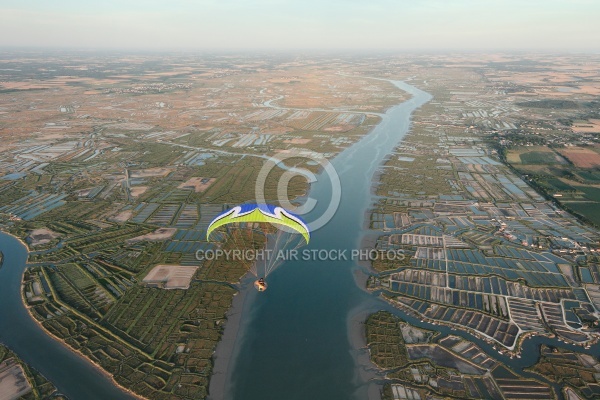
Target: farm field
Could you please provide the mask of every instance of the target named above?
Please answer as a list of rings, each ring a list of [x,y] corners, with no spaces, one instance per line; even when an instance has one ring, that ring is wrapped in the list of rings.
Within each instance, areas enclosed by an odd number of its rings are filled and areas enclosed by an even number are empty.
[[[519,149],[511,149],[507,155],[507,161],[512,164],[541,164],[545,165],[554,164],[566,164],[567,161],[551,149],[544,146],[539,146],[535,147],[527,147]]]
[[[577,167],[580,168],[592,168],[600,166],[600,153],[598,147],[592,148],[569,147],[561,150],[561,153]]]
[[[600,164],[600,155],[595,148],[570,147],[555,149],[556,153],[547,147],[537,147],[533,149],[528,147],[507,150],[506,155],[507,162],[517,170],[530,177],[531,182],[548,197],[552,197],[566,208],[597,226],[600,221],[596,211],[600,205],[600,193],[597,187],[599,183],[598,168]]]

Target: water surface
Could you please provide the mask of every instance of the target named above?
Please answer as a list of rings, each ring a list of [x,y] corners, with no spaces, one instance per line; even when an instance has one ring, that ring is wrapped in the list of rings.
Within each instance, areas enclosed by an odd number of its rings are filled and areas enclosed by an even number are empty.
[[[253,297],[245,306],[245,319],[231,366],[226,398],[245,400],[284,399],[288,400],[323,399],[333,400],[366,399],[368,383],[358,369],[354,349],[348,336],[349,316],[358,310],[381,305],[382,301],[358,287],[353,273],[357,267],[353,260],[341,261],[298,260],[284,263],[268,277],[269,290]],[[372,201],[371,188],[373,176],[386,157],[405,135],[409,127],[411,113],[432,98],[429,94],[405,83],[394,80],[394,85],[412,95],[411,99],[388,110],[378,125],[366,136],[333,159],[332,163],[339,175],[342,193],[339,208],[330,222],[312,234],[310,245],[300,250],[340,249],[348,252],[359,247],[364,225],[364,216]],[[324,212],[331,197],[331,184],[326,174],[321,174],[318,181],[310,186],[309,196],[318,201],[317,206],[306,218],[309,222]]]
[[[0,250],[4,255],[3,265],[0,269],[0,341],[12,350],[23,360],[55,384],[59,391],[67,396],[72,400],[107,400],[126,400],[136,398],[117,387],[111,379],[97,368],[90,362],[50,336],[33,320],[23,303],[20,291],[21,287],[22,276],[26,266],[27,256],[27,249],[19,240],[8,234],[0,232]]]

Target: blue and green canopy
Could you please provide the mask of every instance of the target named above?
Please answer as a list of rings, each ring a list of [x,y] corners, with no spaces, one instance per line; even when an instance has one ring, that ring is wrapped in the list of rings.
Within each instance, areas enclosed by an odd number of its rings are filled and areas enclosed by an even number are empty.
[[[286,210],[281,207],[267,204],[243,204],[230,209],[215,217],[208,227],[207,232],[207,240],[209,240],[212,232],[219,227],[232,223],[268,223],[281,226],[286,227],[302,235],[308,245],[310,237],[310,232],[306,223],[298,216]]]

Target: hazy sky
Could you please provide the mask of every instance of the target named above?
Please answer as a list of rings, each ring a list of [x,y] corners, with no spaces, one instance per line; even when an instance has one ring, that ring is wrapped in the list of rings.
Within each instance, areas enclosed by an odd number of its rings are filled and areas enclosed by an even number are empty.
[[[600,51],[600,0],[260,0],[52,0],[0,0],[0,46],[24,46],[96,48],[176,49],[326,49],[471,50],[518,49]]]

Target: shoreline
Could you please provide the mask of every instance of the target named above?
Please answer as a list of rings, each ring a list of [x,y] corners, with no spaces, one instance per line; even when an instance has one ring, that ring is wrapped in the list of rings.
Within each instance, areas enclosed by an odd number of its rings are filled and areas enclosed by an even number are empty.
[[[372,361],[367,341],[366,322],[369,316],[383,308],[375,306],[378,303],[368,303],[351,311],[348,315],[348,337],[357,369],[356,374],[360,382],[365,382],[362,388],[359,388],[357,393],[370,400],[382,400],[385,377],[385,371]],[[393,148],[389,150],[370,178],[369,193],[370,197],[369,203],[363,213],[362,228],[357,243],[359,249],[375,248],[379,234],[370,228],[371,214],[378,197],[377,188],[380,183],[380,178],[383,173],[382,169],[388,159],[392,157],[397,147],[403,142],[410,131],[412,123],[412,114],[419,106],[410,112],[407,130]],[[373,269],[372,263],[368,261],[360,261],[356,264],[353,274],[356,285],[362,290],[375,298],[380,298],[372,293],[367,287],[369,278],[378,275],[377,271]],[[406,99],[397,106],[414,99],[415,95],[404,90],[400,89],[410,96]],[[394,85],[397,80],[368,77],[377,80],[386,80]],[[387,111],[379,122],[384,121]]]
[[[108,378],[114,385],[114,386],[140,400],[150,400],[146,398],[141,396],[129,389],[122,386],[115,380],[114,376],[104,369],[97,363],[83,353],[79,350],[75,349],[67,344],[64,340],[58,337],[46,329],[41,322],[34,318],[30,311],[30,306],[25,306],[29,315],[42,330],[50,337],[64,347],[78,356],[84,359],[88,362],[101,374]]]
[[[368,307],[360,306],[352,310],[348,313],[347,322],[348,338],[351,349],[352,356],[356,364],[355,379],[356,382],[363,382],[362,386],[357,388],[356,395],[369,400],[381,400],[381,384],[377,381],[384,378],[383,373],[371,360],[366,336],[365,325],[366,320],[371,313],[376,312],[374,307]]]
[[[25,261],[25,267],[21,273],[19,293],[20,293],[21,302],[29,317],[45,334],[51,338],[61,346],[75,354],[92,365],[95,370],[106,377],[112,382],[114,386],[118,388],[122,391],[140,400],[147,400],[146,398],[139,395],[131,390],[120,385],[111,374],[94,361],[78,350],[70,346],[62,339],[58,337],[44,327],[42,323],[34,317],[30,310],[31,307],[25,301],[23,290],[23,276],[26,270],[29,268],[28,260],[30,252],[29,245],[20,238],[1,229],[0,232],[12,237],[22,244],[27,253],[27,257]],[[56,387],[55,383],[49,379],[34,366],[23,360],[28,365],[50,382]],[[2,342],[1,343],[15,354],[20,357],[11,347]],[[58,388],[57,391],[64,395]]]
[[[253,294],[251,290],[254,286],[251,282],[255,279],[246,277],[241,279],[238,291],[234,296],[230,307],[226,315],[226,321],[224,325],[224,329],[220,339],[212,356],[213,362],[213,367],[209,381],[207,400],[220,400],[225,399],[229,392],[229,388],[226,386],[232,373],[232,362],[239,348],[238,341],[243,338],[243,334],[245,322],[242,318],[244,311],[250,303]]]
[[[357,369],[356,374],[359,381],[365,382],[362,388],[358,389],[357,395],[368,400],[382,400],[383,384],[385,377],[385,371],[375,364],[371,359],[371,354],[367,343],[366,326],[366,321],[370,315],[381,309],[374,302],[351,311],[348,316],[348,337]],[[379,176],[377,171],[372,178],[370,189],[371,195],[371,202],[363,214],[363,220],[362,229],[357,244],[359,249],[374,248],[377,242],[378,234],[370,229],[370,211],[376,198],[374,185],[376,185]],[[363,291],[373,296],[367,285],[370,278],[377,275],[377,271],[374,270],[370,261],[362,260],[357,262],[353,271],[353,275],[356,285]],[[379,298],[374,295],[374,299]]]

